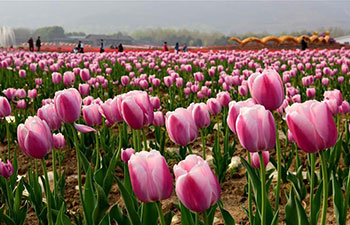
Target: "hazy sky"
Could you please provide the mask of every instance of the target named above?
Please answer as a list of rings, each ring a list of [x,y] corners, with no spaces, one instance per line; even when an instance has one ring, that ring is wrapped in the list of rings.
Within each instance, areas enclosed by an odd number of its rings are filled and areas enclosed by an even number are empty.
[[[89,33],[114,33],[120,31],[132,31],[136,29],[164,27],[175,28],[183,28],[207,31],[218,31],[228,34],[232,33],[259,32],[266,31],[272,33],[277,33],[285,31],[294,31],[304,29],[312,30],[337,26],[346,29],[350,29],[350,0],[342,1],[163,1],[55,1],[51,0],[35,1],[6,1],[0,0],[0,26],[5,25],[13,27],[22,27],[35,28],[43,26],[58,25],[63,26],[66,31],[83,31]]]

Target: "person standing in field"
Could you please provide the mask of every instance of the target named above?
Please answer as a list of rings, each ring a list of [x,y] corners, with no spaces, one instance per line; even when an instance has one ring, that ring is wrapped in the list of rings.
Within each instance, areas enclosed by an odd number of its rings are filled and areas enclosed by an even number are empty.
[[[79,40],[78,47],[77,45],[79,52],[80,53],[84,53],[84,45],[81,40],[80,42]]]
[[[179,52],[179,43],[177,41],[174,48],[176,54],[177,53]]]
[[[33,52],[34,50],[34,42],[32,36],[28,41],[29,46],[29,50]]]
[[[187,44],[185,43],[183,47],[183,52],[187,52]]]
[[[38,52],[40,52],[41,44],[41,40],[39,35],[36,41],[36,45]]]
[[[164,51],[168,51],[167,42],[164,42],[163,49]]]
[[[305,37],[303,37],[301,42],[301,46],[302,50],[306,50],[308,46],[307,45],[307,41],[306,43]]]
[[[103,53],[104,51],[104,44],[103,39],[101,39],[100,48],[100,53]]]
[[[118,52],[123,52],[124,49],[122,43],[119,43],[118,48]]]

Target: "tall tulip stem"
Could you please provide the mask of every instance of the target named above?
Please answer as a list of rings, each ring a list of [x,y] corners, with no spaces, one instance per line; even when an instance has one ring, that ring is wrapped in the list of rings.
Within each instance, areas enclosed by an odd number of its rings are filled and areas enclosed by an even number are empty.
[[[261,204],[261,225],[266,225],[266,185],[265,168],[264,163],[263,156],[262,152],[259,152],[260,164],[260,170],[261,188],[262,201]]]
[[[277,161],[277,184],[275,192],[275,209],[276,213],[279,207],[279,203],[280,189],[281,175],[282,171],[281,166],[281,150],[279,138],[279,129],[278,122],[275,123],[277,124],[276,131],[276,143]]]
[[[5,119],[7,118],[4,118],[6,129],[7,140],[8,150],[8,154],[7,159],[11,160],[10,159],[10,135],[9,124],[7,120]]]
[[[146,150],[148,150],[147,141],[145,130],[144,129],[146,128],[142,128],[142,133],[144,145],[144,150],[148,151]]]
[[[162,206],[160,202],[161,201],[157,201],[156,203],[157,209],[159,216],[160,224],[162,225],[166,225],[165,219],[162,211]]]
[[[320,153],[322,167],[323,185],[323,203],[322,210],[321,225],[325,225],[326,224],[326,220],[328,203],[328,183],[327,168],[327,164],[325,156],[325,150],[321,150]]]
[[[52,150],[52,159],[53,175],[54,190],[54,194],[57,195],[58,195],[57,184],[57,175],[56,160],[56,151],[54,147]]]
[[[206,209],[203,213],[203,217],[204,225],[209,225],[208,218],[208,214]]]
[[[315,154],[313,153],[308,154],[310,155],[311,166],[310,183],[310,224],[313,224],[313,199],[314,183],[315,166]]]
[[[199,131],[201,131],[202,147],[203,155],[203,159],[206,160],[206,138],[204,128],[203,128]]]
[[[253,219],[252,202],[252,197],[251,192],[252,192],[251,188],[252,189],[251,179],[248,175],[248,203],[249,223],[252,224],[253,224]],[[250,166],[251,164],[251,157],[249,152],[247,154],[248,158],[248,162]]]
[[[44,173],[45,179],[45,189],[47,205],[47,209],[48,223],[50,225],[54,224],[53,223],[51,208],[51,197],[49,193],[50,191],[50,186],[49,182],[47,169],[46,167],[46,163],[44,158],[41,159],[42,168]]]
[[[99,135],[98,130],[96,134],[95,133],[96,141],[95,156],[96,157],[95,160],[95,168],[96,170],[99,169],[100,156],[99,147]]]

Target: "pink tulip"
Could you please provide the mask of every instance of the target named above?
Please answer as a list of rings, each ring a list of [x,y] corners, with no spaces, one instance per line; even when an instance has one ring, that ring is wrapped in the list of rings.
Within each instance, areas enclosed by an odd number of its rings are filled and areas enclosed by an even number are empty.
[[[198,104],[194,104],[192,110],[192,116],[194,121],[198,128],[202,128],[207,127],[210,125],[210,116],[207,105],[204,103],[196,103]]]
[[[236,121],[236,132],[242,146],[250,152],[265,151],[273,149],[275,145],[276,137],[276,131],[275,122],[271,112],[267,110],[261,105],[255,105],[250,107],[242,107]]]
[[[150,101],[153,107],[153,109],[159,109],[160,107],[160,99],[157,97],[150,97]]]
[[[90,126],[96,126],[101,124],[102,122],[102,116],[99,111],[99,105],[95,104],[91,104],[87,106],[84,106],[82,110],[84,119],[86,123]]]
[[[82,133],[86,133],[95,132],[93,133],[97,134],[97,131],[93,128],[92,127],[81,124],[78,124],[74,123],[74,126],[77,131]]]
[[[128,76],[122,76],[121,78],[121,82],[123,86],[125,86],[129,84],[130,80]]]
[[[284,93],[283,84],[280,75],[274,70],[266,69],[261,73],[255,73],[250,76],[248,80],[248,84],[251,95],[254,100],[259,104],[263,105],[266,109],[270,110],[274,110],[280,107],[284,99]]]
[[[87,81],[91,78],[89,69],[85,68],[83,69],[81,69],[80,72],[80,76],[82,80],[86,82]]]
[[[292,134],[290,130],[288,129],[287,135],[288,137],[289,142],[294,143],[295,141]]]
[[[76,89],[72,88],[68,89],[56,92],[55,95],[54,102],[56,111],[58,116],[63,122],[68,123],[72,123],[79,119],[81,112],[82,99],[79,93]]]
[[[35,99],[37,96],[37,89],[31,89],[33,90],[28,90],[28,97],[32,99]]]
[[[128,163],[128,162],[130,158],[135,152],[136,151],[132,148],[126,148],[128,149],[123,150],[125,149],[122,149],[121,154],[121,158],[122,162]]]
[[[25,100],[22,99],[22,100],[17,101],[16,104],[18,109],[26,109],[26,104]]]
[[[59,73],[56,72],[52,73],[52,83],[55,84],[60,84],[62,80],[62,75]]]
[[[63,78],[63,82],[66,87],[72,87],[74,85],[75,81],[75,76],[73,72],[69,71],[68,71],[64,73]]]
[[[260,169],[260,160],[259,153],[257,152],[250,152],[249,155],[250,153],[251,161],[251,166],[254,168]],[[268,151],[262,151],[264,166],[265,168],[266,166],[267,165],[269,161],[270,155]]]
[[[118,106],[117,102],[120,97],[116,97],[113,99],[108,99],[104,104],[103,102],[100,106],[100,111],[103,116],[112,124],[122,121],[123,121],[123,118],[120,111],[121,109],[118,108]]]
[[[167,199],[171,196],[173,189],[172,181],[172,177],[165,159],[159,152],[155,150],[151,150],[150,152],[144,151],[134,154],[129,158],[128,164],[130,175],[131,182],[133,190],[136,196],[140,201],[145,202],[153,202]]]
[[[222,106],[220,102],[215,98],[211,98],[207,100],[207,104],[209,112],[214,116],[220,113],[222,109]]]
[[[11,88],[7,88],[9,89],[5,89],[3,92],[8,99],[12,99],[14,96],[15,98],[16,90],[17,89]]]
[[[79,84],[79,88],[78,88],[80,93],[82,96],[86,96],[89,95],[90,89],[90,85],[88,84]]]
[[[211,206],[215,204],[220,198],[221,192],[220,186],[217,178],[212,171],[207,162],[200,157],[195,155],[189,155],[177,165],[175,165],[173,170],[175,175],[176,183],[176,193],[181,202],[190,210],[196,212],[202,212],[206,210]]]
[[[255,105],[255,103],[253,99],[250,98],[246,100],[238,102],[232,101],[229,104],[229,108],[227,120],[227,123],[232,132],[236,134],[236,121],[242,107],[250,107]]]
[[[14,169],[12,163],[8,160],[7,159],[7,163],[2,162],[2,160],[0,160],[0,176],[1,176],[7,179],[8,178],[14,173]]]
[[[21,98],[25,98],[26,96],[26,91],[23,89],[17,89],[15,93],[15,97]]]
[[[286,108],[286,116],[287,124],[298,146],[304,151],[308,153],[311,153],[328,148],[332,146],[336,143],[337,137],[337,129],[331,113],[326,103],[313,100],[310,100],[303,103],[296,103]]]
[[[350,106],[349,102],[344,100],[341,105],[340,108],[341,106],[341,113],[345,114],[349,112],[350,110]]]
[[[307,88],[306,93],[307,97],[310,98],[314,98],[316,93],[316,89],[314,88]]]
[[[326,91],[324,92],[324,96],[325,100],[335,100],[337,105],[340,106],[342,103],[343,99],[342,94],[339,90],[336,89],[331,91]]]
[[[155,126],[164,126],[165,122],[165,118],[163,113],[160,111],[156,111],[158,112],[154,112],[154,116],[153,123]]]
[[[124,121],[132,128],[135,129],[140,129],[144,126],[150,125],[153,121],[153,107],[150,101],[149,95],[145,92],[141,91],[131,91],[127,93],[122,95],[121,109]]]
[[[66,141],[64,137],[61,133],[57,133],[59,134],[53,134],[53,138],[54,146],[56,149],[60,149],[65,147],[66,145]]]
[[[55,105],[53,104],[47,104],[40,108],[39,107],[37,114],[39,118],[43,120],[47,123],[51,130],[56,130],[60,129],[61,125],[61,121],[58,117],[56,112]]]
[[[329,79],[327,78],[322,78],[322,82],[321,80],[322,85],[327,86],[328,86],[329,82]]]
[[[27,155],[31,157],[40,159],[46,156],[46,154],[50,152],[53,146],[53,137],[51,133],[50,129],[46,122],[37,117],[38,116],[32,117],[31,116],[26,119],[25,124],[20,124],[17,128],[17,136],[18,142],[23,152]]]
[[[19,77],[24,78],[26,77],[26,70],[20,70],[19,73]]]
[[[228,106],[228,105],[231,100],[229,92],[225,91],[223,92],[221,92],[217,94],[217,99],[220,103],[221,105],[225,107]]]
[[[0,96],[0,117],[3,118],[10,115],[11,113],[11,106],[8,100],[7,99],[7,98]]]
[[[182,108],[177,108],[176,110],[172,112],[168,112],[166,115],[166,128],[170,138],[173,142],[182,146],[186,146],[187,145],[198,137],[198,129],[193,119],[190,111],[186,109]]]

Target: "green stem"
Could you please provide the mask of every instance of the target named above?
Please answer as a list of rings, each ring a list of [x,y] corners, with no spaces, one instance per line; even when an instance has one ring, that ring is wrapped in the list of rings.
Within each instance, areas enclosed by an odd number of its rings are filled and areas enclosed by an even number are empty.
[[[193,154],[190,143],[188,146],[187,144],[187,146],[189,153],[189,154]]]
[[[138,149],[140,151],[142,151],[142,142],[140,132],[141,134],[140,130],[136,130],[137,135],[137,139]]]
[[[166,225],[165,219],[162,211],[162,207],[160,201],[157,201],[156,203],[157,209],[159,216],[160,224],[162,225]]]
[[[262,201],[261,204],[261,225],[266,225],[266,184],[265,169],[262,152],[259,152],[260,164],[260,170],[261,188]]]
[[[206,209],[203,213],[203,215],[204,225],[209,225],[208,216]]]
[[[53,172],[53,176],[54,180],[53,178],[54,188],[54,195],[56,196],[58,195],[57,184],[57,175],[56,160],[56,152],[54,147],[52,150],[52,160]]]
[[[348,207],[348,206],[350,199],[350,166],[349,168],[348,177],[346,189],[345,194],[345,199],[344,210],[344,214],[342,215],[346,215]],[[345,220],[345,225],[346,223],[346,218]]]
[[[275,200],[275,209],[276,213],[279,207],[279,199],[280,189],[281,175],[282,171],[281,166],[281,150],[279,138],[278,128],[278,124],[276,121],[277,126],[276,133],[276,141],[277,159],[277,183],[275,195],[276,199]]]
[[[95,157],[95,170],[99,169],[100,165],[99,167],[100,159],[99,144],[99,135],[98,131],[95,135],[96,139],[96,143],[95,154],[96,159]]]
[[[123,129],[122,131],[122,126],[119,122],[118,126],[119,138],[118,149],[121,149],[122,148],[123,136],[123,132],[122,134]]]
[[[73,134],[75,150],[76,150],[77,163],[78,175],[78,183],[80,199],[81,203],[83,207],[84,212],[86,212],[86,208],[84,203],[84,199],[82,189],[82,180],[81,167],[81,163],[79,145],[77,134],[77,132],[75,129],[73,124],[68,124],[71,126]],[[87,215],[85,213],[84,215],[86,221],[87,221],[86,219]]]
[[[5,117],[4,119],[6,127],[7,140],[8,150],[8,154],[7,159],[10,160],[10,135],[9,124],[6,119]]]
[[[137,132],[136,134],[137,131],[136,130],[132,130],[133,134],[133,144],[135,152],[136,152],[140,151],[138,150],[137,137]]]
[[[200,130],[201,134],[202,143],[203,159],[206,160],[206,138],[204,128]]]
[[[321,225],[325,225],[326,224],[326,220],[328,203],[328,183],[327,168],[327,164],[325,156],[325,150],[321,150],[320,153],[322,167],[323,185],[323,205],[322,210]]]
[[[311,173],[310,178],[311,176],[310,187],[310,224],[313,225],[313,217],[314,219],[313,212],[313,198],[314,186],[314,182],[315,166],[315,155],[314,153],[310,153],[309,155],[310,157],[311,165]]]
[[[252,189],[251,179],[248,175],[248,207],[249,219],[249,223],[252,224],[253,224],[253,219],[252,202],[252,193],[251,195]],[[249,151],[248,153],[248,160],[250,166],[251,164],[251,159]]]
[[[144,129],[143,127],[142,129],[142,133],[144,145],[144,150],[148,151],[147,141],[146,136]]]
[[[49,193],[50,191],[49,181],[48,176],[46,165],[45,159],[43,157],[41,160],[42,168],[44,173],[45,179],[45,188],[47,204],[47,209],[48,223],[49,225],[53,225],[53,222],[51,210],[51,197]]]
[[[195,216],[195,225],[199,225],[199,213],[196,213]]]

